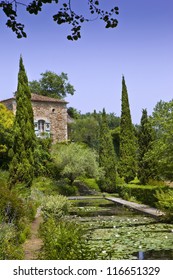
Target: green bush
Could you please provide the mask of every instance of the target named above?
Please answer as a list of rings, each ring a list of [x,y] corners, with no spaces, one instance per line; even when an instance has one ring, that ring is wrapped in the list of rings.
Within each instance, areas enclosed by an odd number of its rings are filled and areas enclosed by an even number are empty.
[[[157,204],[157,207],[163,211],[166,215],[165,219],[167,219],[172,222],[173,222],[173,189],[169,189],[169,190],[165,192],[162,190],[156,191],[156,195],[155,195],[157,199],[158,200],[156,206]]]
[[[4,186],[0,185],[0,191],[1,195],[0,204],[0,214],[2,218],[3,216],[3,222],[8,223],[13,223],[17,225],[18,225],[19,221],[25,214],[23,201],[19,198],[18,199],[17,195],[7,188],[7,186]]]
[[[67,179],[61,179],[62,180],[58,180],[56,183],[56,187],[57,191],[60,195],[68,196],[72,196],[77,194],[77,190],[76,186],[72,185],[69,184],[69,180]]]
[[[70,204],[69,200],[65,197],[61,195],[52,195],[48,196],[45,196],[42,201],[41,205],[41,209],[43,216],[44,220],[46,220],[51,217],[57,219],[61,218],[63,216],[68,213],[68,209]]]
[[[74,222],[67,220],[63,220],[56,221],[52,218],[51,218],[41,225],[40,231],[40,235],[43,241],[43,246],[41,252],[40,259],[49,260],[79,260],[92,259],[96,259],[97,253],[95,250],[90,250],[85,234],[86,234],[82,226]]]
[[[100,192],[100,189],[97,183],[96,179],[92,178],[82,178],[81,180],[88,188],[98,192]]]
[[[10,224],[1,224],[0,227],[0,260],[19,260],[23,259],[23,252],[22,248],[19,243],[17,237],[16,239],[17,233],[14,225]]]
[[[46,195],[51,195],[49,194],[55,193],[57,192],[57,188],[54,180],[50,178],[41,176],[41,177],[34,178],[31,189],[32,193],[35,189],[35,191],[42,193]]]

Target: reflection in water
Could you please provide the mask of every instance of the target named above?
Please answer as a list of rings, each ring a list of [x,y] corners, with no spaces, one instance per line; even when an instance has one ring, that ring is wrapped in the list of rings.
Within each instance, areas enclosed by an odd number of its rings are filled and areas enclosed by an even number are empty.
[[[144,252],[140,251],[138,253],[138,259],[140,260],[144,260]]]
[[[141,260],[145,260],[143,259],[148,260],[173,260],[173,251],[172,249],[170,250],[149,250],[145,252],[138,252],[138,259]]]

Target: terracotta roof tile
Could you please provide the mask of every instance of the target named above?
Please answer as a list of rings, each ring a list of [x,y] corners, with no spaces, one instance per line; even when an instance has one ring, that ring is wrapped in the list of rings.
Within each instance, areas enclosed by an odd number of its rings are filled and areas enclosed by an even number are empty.
[[[51,102],[64,103],[68,103],[64,100],[62,99],[53,98],[41,95],[35,94],[32,93],[31,101],[32,99],[32,101],[36,101]]]
[[[40,102],[38,101],[47,102],[51,102],[60,103],[64,103],[66,104],[69,103],[64,100],[62,99],[53,98],[41,95],[35,94],[32,93],[31,96],[31,100],[33,101]],[[1,102],[9,100],[13,100],[15,99],[15,95],[14,97],[6,99],[7,100],[1,100]]]

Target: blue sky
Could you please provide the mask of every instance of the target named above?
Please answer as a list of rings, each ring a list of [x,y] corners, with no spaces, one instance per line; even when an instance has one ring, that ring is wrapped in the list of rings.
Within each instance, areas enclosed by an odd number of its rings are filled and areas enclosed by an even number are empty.
[[[51,20],[51,15],[56,14],[55,6],[49,7],[48,4],[38,16],[28,15],[20,8],[20,19],[26,24],[27,39],[17,39],[15,35],[5,25],[5,19],[0,11],[0,32],[1,36],[0,51],[0,99],[5,99],[11,97],[17,86],[17,82],[18,66],[20,54],[22,54],[27,74],[30,81],[34,79],[39,79],[41,73],[47,70],[53,71],[59,74],[63,72],[67,73],[70,81],[74,86],[76,90],[75,95],[67,97],[68,105],[74,107],[82,113],[91,112],[95,109],[100,112],[104,107],[107,112],[113,112],[120,117],[121,109],[121,84],[122,76],[124,74],[128,91],[132,118],[133,123],[140,123],[142,109],[146,107],[150,115],[154,107],[159,100],[170,101],[173,97],[173,0],[100,0],[105,7],[118,6],[120,10],[118,27],[114,29],[104,29],[104,23],[97,21],[84,24],[81,32],[82,38],[76,42],[67,41],[66,37],[69,31],[69,26],[59,26]],[[84,2],[87,0],[73,0],[76,7],[80,5],[80,11],[85,11]]]

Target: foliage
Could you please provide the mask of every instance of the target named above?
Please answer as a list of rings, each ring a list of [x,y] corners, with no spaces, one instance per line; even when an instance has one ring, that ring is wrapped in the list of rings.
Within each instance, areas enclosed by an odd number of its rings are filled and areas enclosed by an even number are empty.
[[[77,195],[78,191],[77,193],[77,189],[76,186],[72,185],[69,184],[69,180],[64,178],[62,179],[61,179],[57,181],[56,182],[56,189],[58,193],[58,194],[66,196],[72,196]]]
[[[41,73],[41,79],[37,81],[38,80],[34,80],[30,82],[29,83],[30,90],[33,94],[34,93],[42,95],[47,96],[54,98],[61,98],[59,99],[66,97],[67,94],[69,94],[73,95],[75,91],[74,87],[68,82],[68,78],[67,74],[62,72],[59,76],[55,73],[50,71],[45,71],[47,72]]]
[[[23,195],[19,190],[17,185],[15,189],[10,190],[7,185],[7,177],[6,172],[0,172],[1,177],[0,178],[0,191],[1,195],[0,204],[0,258],[11,259],[22,259],[22,249],[20,246],[26,239],[30,232],[29,223],[34,219],[36,212],[36,206],[34,202],[30,197],[26,198],[22,197]]]
[[[90,21],[98,18],[104,22],[106,28],[115,28],[118,23],[117,19],[115,18],[119,13],[118,7],[113,7],[109,12],[104,10],[100,5],[100,1],[91,0],[87,1],[88,3],[88,8],[90,15],[93,15],[93,19],[89,19],[82,15],[78,12],[72,9],[72,5],[73,1],[71,0],[63,0],[60,8],[58,0],[38,0],[30,1],[30,3],[26,3],[26,1],[19,1],[15,0],[13,1],[0,1],[0,7],[4,13],[7,18],[6,25],[10,28],[15,32],[18,38],[26,37],[27,36],[24,30],[24,24],[17,22],[18,14],[18,5],[24,7],[29,14],[34,14],[36,15],[43,10],[42,9],[45,4],[54,4],[54,7],[58,6],[58,10],[57,14],[53,15],[53,19],[58,25],[65,24],[71,24],[71,34],[67,36],[67,40],[78,40],[81,36],[81,27],[82,23]]]
[[[120,126],[117,127],[112,130],[111,129],[111,133],[113,141],[114,148],[116,153],[117,159],[119,159],[120,155]]]
[[[80,116],[80,110],[79,112],[76,108],[72,107],[68,107],[67,110],[67,112],[70,117],[70,118],[74,119],[78,119]]]
[[[166,212],[166,219],[167,219],[172,222],[173,222],[173,191],[172,189],[168,189],[167,192],[162,191],[164,190],[159,190],[156,192],[157,204],[158,208],[162,210],[165,214]]]
[[[31,190],[31,196],[32,194],[35,198],[35,199],[40,201],[41,198],[42,200],[42,196],[46,195],[50,195],[54,193],[57,193],[57,190],[55,182],[52,178],[43,176],[38,176],[40,177],[35,177],[32,183]]]
[[[102,118],[102,112],[98,112],[98,113],[95,111],[92,113],[81,114],[75,115],[76,117],[74,121],[70,124],[70,139],[73,141],[87,144],[89,147],[93,148],[97,151],[99,151],[99,142],[100,126]],[[106,114],[108,127],[111,131],[112,136],[114,137],[112,133],[113,130],[118,128],[119,124],[119,118],[113,113]],[[114,142],[116,146],[117,144],[117,137],[115,136]],[[117,146],[114,148],[117,149]]]
[[[31,94],[28,85],[28,81],[24,66],[22,57],[20,57],[18,79],[18,83],[16,97],[16,101],[17,105],[16,110],[16,114],[14,124],[14,138],[12,152],[12,160],[10,164],[10,174],[9,183],[12,188],[17,182],[25,182],[27,187],[31,186],[34,174],[34,159],[33,157],[35,145],[35,139],[34,124],[32,107],[31,102]]]
[[[124,76],[122,79],[122,99],[121,112],[120,133],[120,158],[118,172],[122,178],[123,176],[125,181],[125,182],[129,182],[135,178],[137,169],[136,154],[136,142],[134,133],[134,129],[132,123],[130,110],[128,96],[127,88],[126,86]]]
[[[100,189],[98,184],[96,180],[92,178],[80,178],[80,182],[81,180],[88,188],[97,192],[100,192]]]
[[[173,128],[172,124],[173,116],[173,99],[169,102],[165,102],[161,101],[157,103],[155,107],[150,121],[155,133],[155,136],[151,144],[151,148],[145,156],[145,160],[150,163],[150,167],[152,174],[152,178],[156,179],[167,180],[173,181],[173,171],[172,173],[173,167],[173,140],[172,142]]]
[[[41,206],[41,210],[43,215],[44,220],[48,220],[47,219],[52,217],[54,219],[59,219],[63,216],[68,213],[69,204],[69,200],[65,197],[61,195],[48,195],[50,196],[45,196],[42,200]]]
[[[131,200],[131,198],[132,198],[141,203],[155,207],[157,202],[156,193],[157,191],[161,189],[165,192],[168,190],[168,187],[164,185],[160,186],[141,185],[133,184],[124,184],[126,185],[121,185],[117,186],[117,191],[122,198],[127,200]]]
[[[104,179],[99,181],[99,186],[102,191],[111,192],[115,192],[116,182],[116,161],[114,148],[110,131],[108,127],[106,113],[104,109],[102,115],[102,120],[100,126],[100,130],[99,159],[99,165],[104,169],[105,173],[105,177]]]
[[[91,250],[89,246],[88,247],[88,242],[85,231],[83,227],[77,223],[69,220],[61,220],[57,222],[53,219],[49,219],[44,223],[42,225],[40,231],[41,238],[42,238],[44,243],[41,252],[41,259],[48,260],[79,260],[96,259],[99,249],[95,250]]]
[[[16,235],[16,230],[13,224],[0,224],[0,260],[19,260],[23,259],[23,251],[21,246],[17,241]]]
[[[153,139],[152,135],[152,131],[151,127],[147,114],[147,110],[145,109],[143,109],[142,113],[141,122],[138,131],[138,177],[140,181],[141,184],[147,184],[150,176],[151,176],[150,166],[149,162],[145,159],[145,155],[149,150],[151,146],[151,142]]]
[[[20,221],[20,220],[25,214],[24,205],[22,199],[19,198],[15,193],[10,190],[9,189],[6,184],[0,184],[0,191],[1,195],[0,204],[0,215],[4,223],[12,223],[18,225],[19,225]]]
[[[51,163],[52,161],[50,153],[51,141],[51,139],[50,138],[40,139],[42,138],[37,138],[36,141],[36,146],[34,150],[34,164],[35,162],[34,169],[34,175],[37,177],[42,175],[43,176],[47,176],[51,174]]]
[[[11,147],[12,147],[13,137],[13,131],[12,127],[13,127],[14,116],[12,112],[6,108],[6,106],[0,103],[0,144],[0,166],[1,168],[5,168],[7,169],[10,159],[8,155],[8,152]]]
[[[84,176],[92,178],[99,178],[100,175],[102,171],[98,166],[97,157],[96,153],[90,149],[82,145],[76,143],[72,143],[68,144],[64,143],[65,144],[57,144],[52,147],[52,156],[54,160],[58,172],[60,177],[63,178],[68,178],[71,185],[72,185],[75,179],[80,176]]]
[[[79,118],[72,122],[70,126],[70,139],[71,141],[83,143],[94,149],[98,151],[99,147],[99,125],[98,121],[93,117],[95,116],[87,116],[84,118]]]

